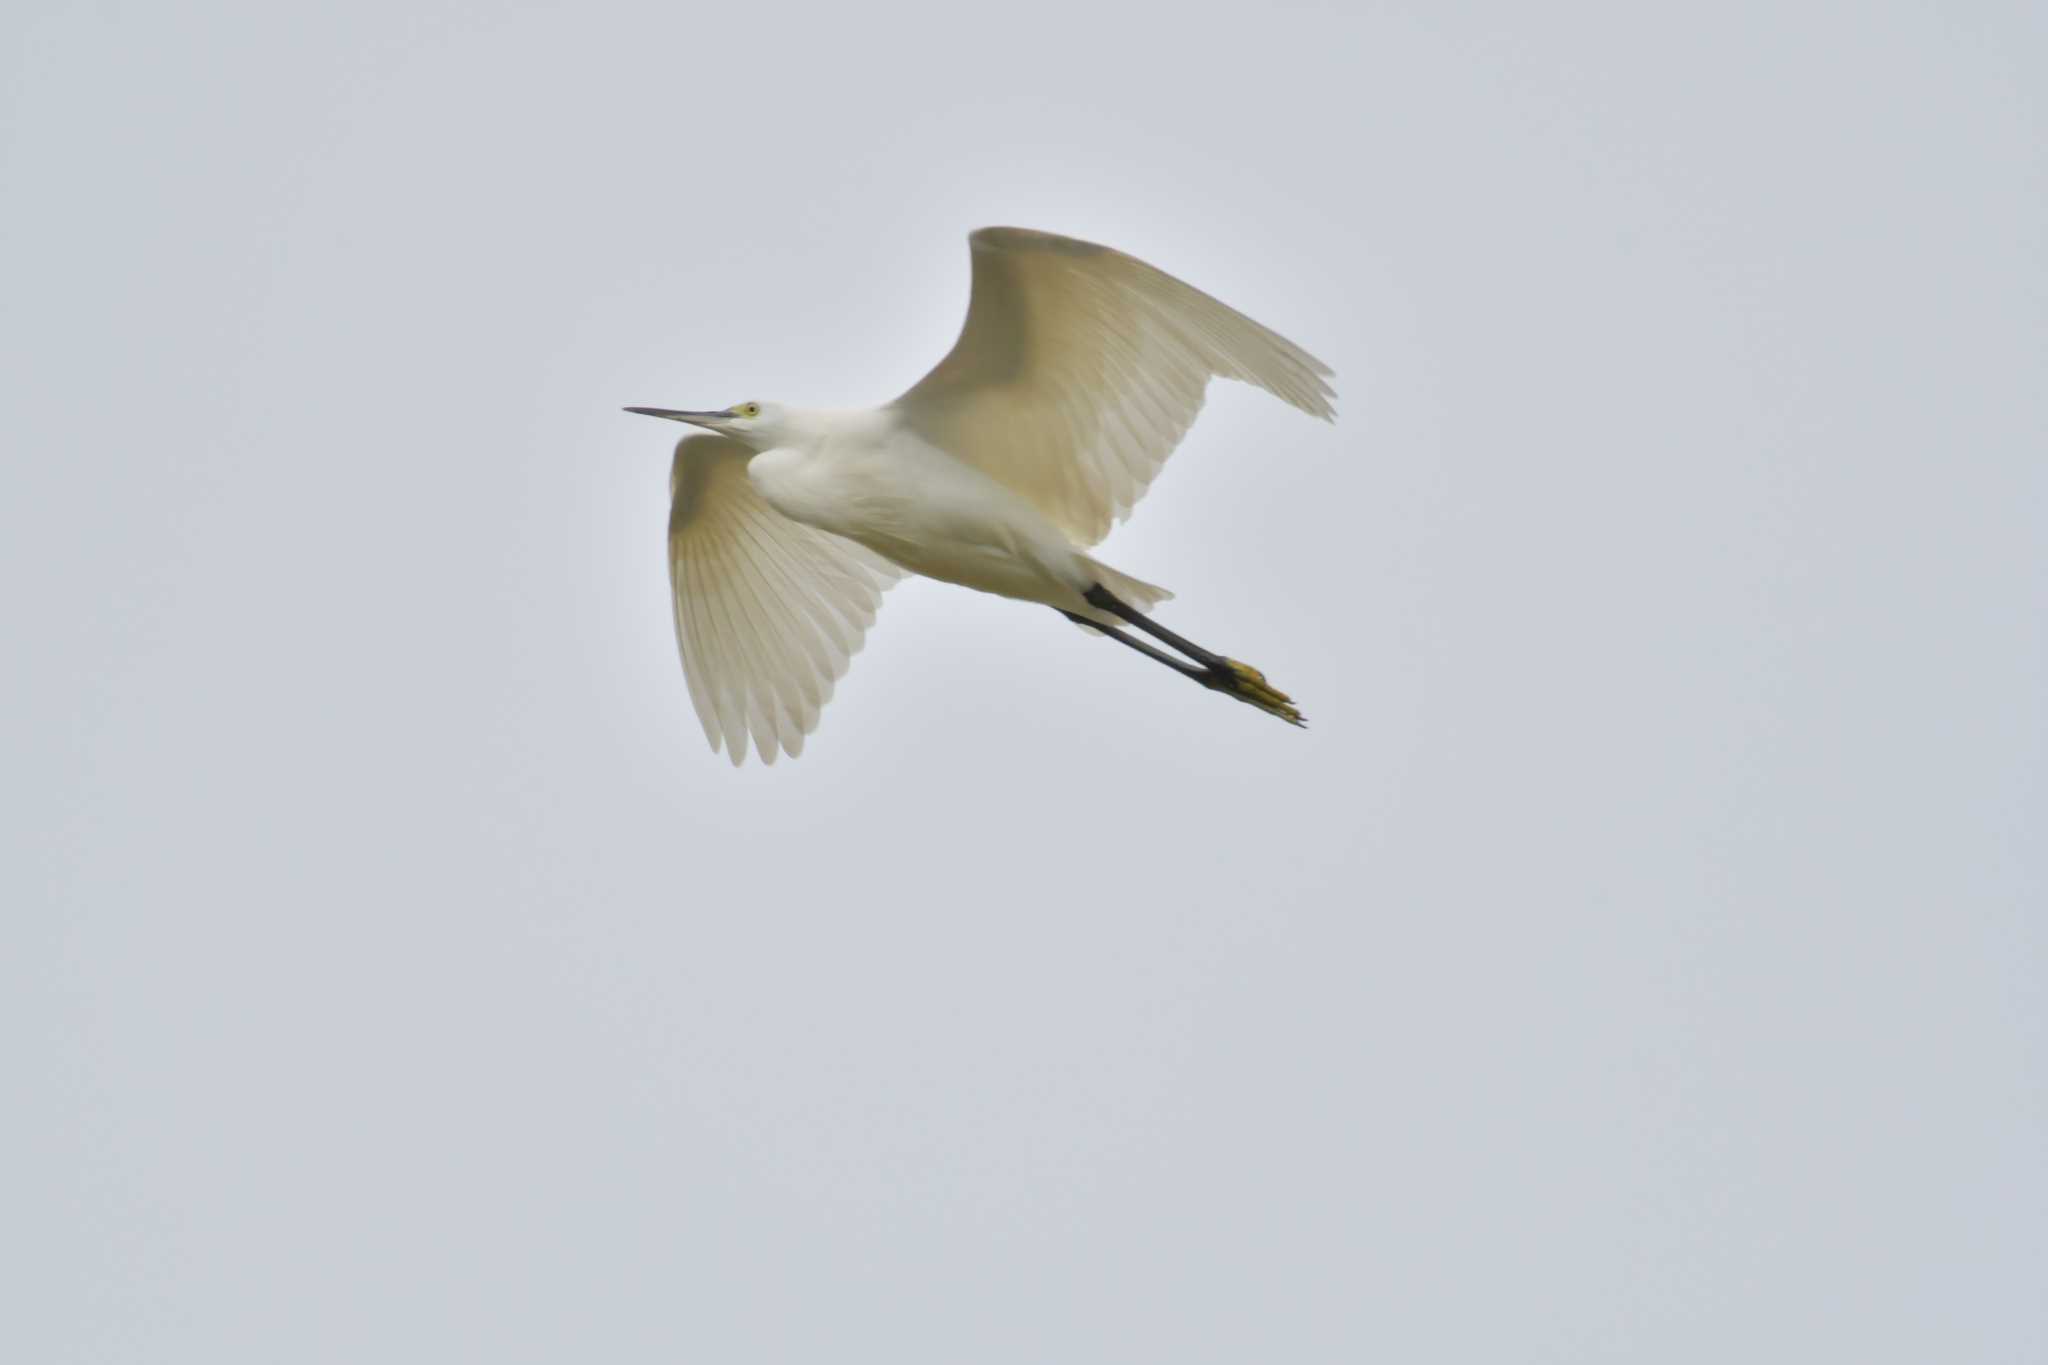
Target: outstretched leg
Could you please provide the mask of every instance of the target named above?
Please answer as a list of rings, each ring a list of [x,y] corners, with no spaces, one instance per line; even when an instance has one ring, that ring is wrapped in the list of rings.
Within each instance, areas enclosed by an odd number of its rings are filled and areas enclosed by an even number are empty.
[[[1206,670],[1196,667],[1129,635],[1118,629],[1075,613],[1062,611],[1063,615],[1075,623],[1102,634],[1196,681],[1205,681]]]
[[[1100,631],[1209,688],[1226,693],[1299,727],[1306,722],[1289,697],[1271,686],[1256,668],[1208,651],[1150,619],[1098,584],[1085,594],[1085,600],[1097,608],[1114,615],[1186,655],[1194,664],[1185,663],[1116,629],[1067,612],[1069,618]]]

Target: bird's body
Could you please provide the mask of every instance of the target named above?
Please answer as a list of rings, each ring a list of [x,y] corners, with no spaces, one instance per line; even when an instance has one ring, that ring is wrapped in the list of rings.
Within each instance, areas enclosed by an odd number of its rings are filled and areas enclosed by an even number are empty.
[[[629,408],[713,430],[679,442],[671,480],[670,557],[677,631],[691,695],[710,743],[742,762],[749,737],[766,762],[800,749],[890,584],[906,572],[1052,608],[1206,685],[1300,725],[1300,713],[1255,670],[1194,645],[1145,616],[1170,593],[1104,565],[1087,552],[1134,505],[1195,416],[1211,376],[1250,381],[1315,416],[1331,417],[1328,369],[1293,344],[1165,273],[1105,247],[1021,229],[986,229],[973,235],[974,287],[967,321],[952,353],[907,393],[878,409],[823,411],[752,402],[713,412]],[[1123,632],[1127,625],[1168,644],[1183,660]]]
[[[770,507],[785,517],[860,544],[905,571],[1010,598],[1031,602],[1118,624],[1084,600],[1106,568],[1071,544],[1064,533],[1026,500],[971,464],[922,438],[896,410],[813,411],[781,410],[777,444],[755,455],[747,464],[748,481]],[[1160,590],[1139,593],[1148,607]]]

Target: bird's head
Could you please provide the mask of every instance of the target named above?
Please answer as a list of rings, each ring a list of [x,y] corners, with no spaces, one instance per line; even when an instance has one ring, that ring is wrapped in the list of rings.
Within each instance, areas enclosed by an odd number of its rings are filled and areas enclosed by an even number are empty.
[[[778,404],[747,400],[722,410],[690,411],[643,407],[627,407],[628,412],[692,424],[726,435],[756,450],[766,450],[782,443],[788,424],[788,411]]]

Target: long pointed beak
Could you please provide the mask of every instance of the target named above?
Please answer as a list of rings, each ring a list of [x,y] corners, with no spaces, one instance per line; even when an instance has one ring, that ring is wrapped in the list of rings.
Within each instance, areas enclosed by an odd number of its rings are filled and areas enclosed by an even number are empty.
[[[717,422],[732,419],[735,415],[731,410],[707,411],[686,411],[644,407],[625,407],[626,412],[688,423],[708,427]]]

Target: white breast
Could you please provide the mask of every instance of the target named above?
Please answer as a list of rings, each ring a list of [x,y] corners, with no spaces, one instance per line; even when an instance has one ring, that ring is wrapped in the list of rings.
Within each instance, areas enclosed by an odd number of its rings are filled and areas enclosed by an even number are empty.
[[[770,506],[791,519],[853,540],[910,571],[1007,596],[1042,602],[1071,595],[1080,557],[1060,531],[1021,498],[979,471],[907,432],[895,431],[864,440],[837,439],[814,449],[776,448],[753,458],[747,474]]]

